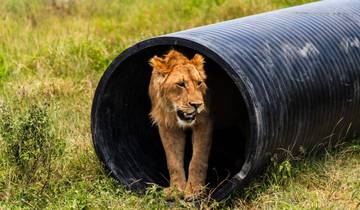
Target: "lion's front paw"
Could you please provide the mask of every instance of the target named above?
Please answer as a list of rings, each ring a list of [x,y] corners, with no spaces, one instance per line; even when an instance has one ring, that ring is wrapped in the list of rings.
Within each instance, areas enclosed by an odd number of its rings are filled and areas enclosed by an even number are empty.
[[[206,196],[206,187],[204,186],[199,185],[193,186],[190,184],[188,184],[185,189],[185,200],[188,201],[192,201],[200,199]]]
[[[169,199],[173,200],[174,199],[179,198],[183,198],[184,196],[184,191],[174,186],[169,186],[171,187],[164,188],[164,193],[166,198]]]

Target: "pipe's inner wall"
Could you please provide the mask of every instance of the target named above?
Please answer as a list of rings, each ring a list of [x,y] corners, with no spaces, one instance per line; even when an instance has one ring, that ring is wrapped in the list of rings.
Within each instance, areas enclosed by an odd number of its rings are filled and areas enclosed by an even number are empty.
[[[129,57],[121,63],[108,80],[104,92],[99,98],[96,115],[96,137],[97,152],[101,151],[105,164],[121,182],[136,190],[142,190],[149,183],[154,183],[167,187],[169,179],[164,151],[158,133],[157,127],[151,125],[148,115],[151,107],[148,95],[148,87],[151,74],[151,68],[147,61],[154,55],[161,56],[169,50],[170,46],[156,46],[141,51]],[[246,133],[249,133],[248,114],[240,93],[234,83],[223,69],[213,61],[205,56],[205,69],[208,76],[207,83],[211,94],[212,105],[211,109],[215,116],[215,125],[212,148],[209,163],[208,182],[211,187],[215,187],[226,178],[230,178],[241,170],[245,157]],[[186,166],[189,162],[191,157],[191,138],[188,138],[186,153]],[[195,54],[193,50],[176,46],[176,49],[182,52],[190,58]]]

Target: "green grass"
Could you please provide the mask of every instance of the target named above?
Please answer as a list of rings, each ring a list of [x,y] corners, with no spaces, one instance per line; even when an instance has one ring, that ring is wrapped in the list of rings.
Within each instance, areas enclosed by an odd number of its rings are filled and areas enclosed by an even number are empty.
[[[129,46],[145,38],[207,24],[308,2],[312,0],[179,0],[175,1],[127,0],[118,1],[114,0],[0,0],[0,103],[2,120],[0,146],[0,209],[37,209],[41,208],[54,209],[163,209],[196,208],[194,204],[178,200],[170,204],[165,202],[164,195],[154,186],[143,196],[133,194],[117,184],[101,167],[92,147],[90,128],[90,111],[92,98],[97,84],[104,70],[117,55]],[[245,190],[235,193],[231,199],[218,203],[203,202],[202,207],[222,208],[229,209],[237,208],[262,209],[359,209],[360,197],[360,155],[359,140],[338,146],[321,155],[296,158],[290,158],[282,164],[273,164],[265,174],[250,184]],[[35,140],[46,146],[46,150],[42,150],[34,145]],[[19,145],[18,141],[25,142],[22,150],[11,145]],[[20,156],[21,163],[11,159]],[[44,163],[39,165],[36,161]]]

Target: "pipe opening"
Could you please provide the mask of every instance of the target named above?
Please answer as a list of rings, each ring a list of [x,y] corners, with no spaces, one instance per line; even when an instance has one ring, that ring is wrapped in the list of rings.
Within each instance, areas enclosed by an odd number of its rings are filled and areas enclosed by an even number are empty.
[[[148,184],[153,183],[166,187],[169,179],[164,151],[160,139],[157,127],[152,125],[148,115],[151,108],[150,100],[148,94],[148,89],[151,73],[151,68],[148,63],[149,59],[155,55],[163,55],[171,48],[167,45],[161,45],[141,50],[132,54],[120,62],[116,60],[109,68],[115,68],[102,85],[102,90],[97,91],[96,102],[93,108],[93,134],[95,148],[99,157],[105,165],[119,181],[134,190],[143,191]],[[250,130],[248,113],[240,92],[234,82],[218,64],[202,53],[205,57],[205,69],[208,76],[207,83],[211,96],[211,109],[214,115],[214,126],[213,140],[210,158],[207,182],[211,188],[215,188],[225,179],[230,179],[241,170],[245,160],[247,140],[249,139]],[[185,159],[186,171],[191,158],[191,137],[187,141]],[[190,58],[197,52],[191,49],[177,46],[175,49],[180,51]]]

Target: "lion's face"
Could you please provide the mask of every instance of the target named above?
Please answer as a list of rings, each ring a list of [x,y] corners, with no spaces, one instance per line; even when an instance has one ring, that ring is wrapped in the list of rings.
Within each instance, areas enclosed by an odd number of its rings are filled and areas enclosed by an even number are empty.
[[[200,75],[198,70],[196,69],[194,65],[188,64],[176,66],[170,73],[167,78],[161,86],[161,91],[165,98],[168,103],[169,109],[177,115],[178,123],[182,126],[190,126],[194,123],[197,114],[201,113],[205,108],[204,96],[206,91],[206,86],[204,80]]]
[[[197,54],[190,60],[178,52],[174,51],[170,51],[164,58],[154,57],[151,61],[153,68],[152,83],[156,95],[163,105],[162,107],[171,115],[175,115],[179,126],[184,127],[189,127],[193,125],[196,120],[197,115],[206,110],[205,101],[204,101],[207,88],[205,82],[206,76],[203,67],[203,57]]]

